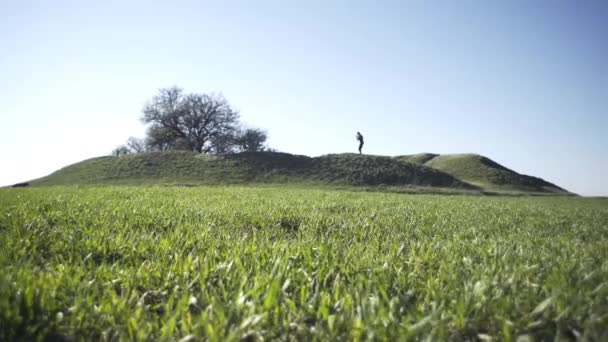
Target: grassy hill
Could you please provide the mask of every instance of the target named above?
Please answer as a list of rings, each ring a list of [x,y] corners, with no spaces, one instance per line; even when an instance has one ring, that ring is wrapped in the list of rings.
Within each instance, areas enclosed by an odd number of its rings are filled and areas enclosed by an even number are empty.
[[[426,153],[414,155],[397,157],[398,160],[417,162],[421,164],[447,173],[463,181],[491,191],[505,191],[546,193],[567,194],[567,191],[559,187],[540,178],[520,174],[501,165],[486,157],[475,154],[459,154],[435,155]]]
[[[313,158],[304,156],[273,152],[244,153],[221,155],[207,155],[184,151],[168,151],[129,155],[120,157],[107,156],[90,159],[66,167],[48,176],[29,182],[33,185],[107,184],[134,184],[157,183],[182,184],[213,184],[276,183],[297,182],[363,186],[387,185],[392,186],[424,186],[473,190],[475,187],[460,181],[447,173],[421,165],[401,162],[390,157],[350,154],[334,154]]]
[[[440,155],[428,153],[393,157],[355,154],[331,154],[313,158],[306,156],[274,152],[264,152],[217,155],[208,155],[185,151],[165,151],[130,155],[119,157],[108,156],[89,159],[63,168],[45,177],[31,181],[30,185],[134,184],[162,184],[207,185],[263,183],[327,184],[363,187],[389,187],[393,190],[431,189],[461,192],[465,191],[472,192],[570,194],[564,190],[539,178],[521,175],[481,156],[468,154],[458,155]]]

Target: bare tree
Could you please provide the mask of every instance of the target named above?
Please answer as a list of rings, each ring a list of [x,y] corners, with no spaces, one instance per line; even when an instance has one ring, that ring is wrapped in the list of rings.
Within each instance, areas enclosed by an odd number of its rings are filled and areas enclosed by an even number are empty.
[[[144,140],[139,138],[134,137],[130,137],[127,141],[126,146],[130,151],[132,153],[143,153],[147,151],[146,145]]]
[[[239,131],[236,129],[230,129],[223,133],[218,135],[213,138],[212,144],[210,152],[214,153],[221,154],[233,153],[238,152],[238,148],[237,144],[238,134]]]
[[[147,145],[156,150],[173,149],[187,149],[199,152],[207,152],[214,151],[214,142],[220,143],[227,135],[234,131],[239,118],[239,113],[232,109],[225,98],[221,95],[195,94],[184,94],[182,89],[175,87],[160,90],[158,94],[144,107],[142,121],[146,123],[151,123],[146,141]]]
[[[124,145],[120,145],[112,151],[112,155],[116,157],[119,157],[130,154],[130,152],[128,148]]]
[[[176,149],[178,137],[175,136],[172,131],[161,126],[157,124],[152,124],[147,130],[147,135],[145,139],[145,143],[147,150],[152,151],[160,151]]]
[[[263,151],[267,148],[264,144],[267,139],[267,134],[264,130],[256,128],[247,128],[239,133],[236,140],[238,148],[243,151],[252,152],[256,152]]]

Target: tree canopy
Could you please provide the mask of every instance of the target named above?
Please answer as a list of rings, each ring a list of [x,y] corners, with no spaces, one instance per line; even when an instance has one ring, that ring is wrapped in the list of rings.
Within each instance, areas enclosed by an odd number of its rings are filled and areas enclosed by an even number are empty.
[[[176,150],[189,150],[201,153],[218,153],[253,152],[271,150],[265,145],[267,138],[267,131],[258,128],[246,127],[239,122],[239,113],[230,106],[228,102],[222,95],[208,94],[185,93],[180,87],[161,88],[157,95],[146,103],[142,111],[141,121],[148,125],[145,139],[130,137],[125,144],[119,146],[111,153],[116,156],[153,151]]]
[[[255,128],[249,128],[239,132],[238,136],[236,138],[236,145],[239,150],[244,151],[250,152],[263,151],[267,149],[264,145],[267,138],[267,134],[264,130]]]
[[[143,108],[142,122],[150,124],[146,141],[147,145],[153,149],[161,150],[168,149],[186,149],[198,152],[210,152],[219,147],[220,143],[225,142],[227,136],[233,135],[237,128],[239,113],[233,109],[222,95],[208,94],[184,93],[182,89],[177,87],[163,89]]]

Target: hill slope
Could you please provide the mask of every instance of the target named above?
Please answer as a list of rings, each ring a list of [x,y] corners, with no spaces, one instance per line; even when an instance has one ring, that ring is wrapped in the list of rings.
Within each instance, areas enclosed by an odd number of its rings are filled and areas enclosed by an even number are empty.
[[[206,155],[184,151],[168,151],[166,152],[154,152],[116,157],[109,156],[90,159],[63,168],[46,177],[31,181],[31,185],[111,184],[171,183],[204,184],[233,184],[257,182],[282,183],[287,182],[313,182],[346,185],[358,185],[426,186],[465,189],[473,190],[475,187],[465,183],[442,171],[421,165],[398,161],[391,157],[349,154],[335,154],[313,158],[285,153],[267,152],[245,153],[222,155]]]
[[[421,154],[406,155],[396,156],[395,159],[402,161],[420,164],[423,164],[432,159],[438,156],[438,154],[428,153],[419,153]]]
[[[359,186],[424,187],[448,188],[460,191],[483,191],[493,193],[512,193],[571,194],[562,188],[538,178],[519,174],[483,156],[472,154],[440,155],[428,153],[393,157],[355,154],[331,154],[313,158],[306,156],[272,152],[243,153],[222,155],[208,155],[185,151],[165,151],[130,155],[119,157],[108,156],[89,159],[63,168],[46,177],[31,181],[31,185],[127,184],[236,184],[259,183],[312,183]]]
[[[402,156],[400,160],[404,158],[412,160],[421,160],[423,165],[431,167],[445,172],[463,181],[480,187],[487,190],[516,191],[545,193],[568,194],[567,191],[559,187],[540,178],[520,174],[501,165],[486,157],[475,154],[460,154],[438,155],[427,159],[431,154],[423,155]]]
[[[331,154],[311,159],[313,163],[311,170],[312,176],[324,181],[335,182],[345,181],[350,184],[361,185],[414,185],[474,189],[475,187],[465,183],[446,173],[423,165],[398,161],[391,157],[353,154]]]

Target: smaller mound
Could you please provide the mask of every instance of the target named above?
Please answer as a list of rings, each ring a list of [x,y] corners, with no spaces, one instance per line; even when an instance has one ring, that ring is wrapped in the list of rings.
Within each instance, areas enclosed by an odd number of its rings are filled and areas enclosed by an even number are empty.
[[[418,154],[408,155],[404,155],[393,157],[397,160],[419,164],[423,164],[432,159],[438,156],[438,154],[428,153],[420,153]]]
[[[520,174],[503,166],[488,158],[477,154],[453,154],[451,155],[440,155],[433,158],[426,162],[425,165],[448,173],[459,179],[489,190],[496,189],[503,190],[533,192],[558,193],[568,193],[567,191],[540,178]]]
[[[475,189],[475,187],[465,183],[444,172],[427,167],[423,165],[399,161],[391,157],[353,154],[331,154],[313,158],[313,165],[312,174],[318,179],[328,182],[343,182],[358,185],[377,185],[381,184],[392,185],[415,185],[439,187],[449,187],[465,189]]]

